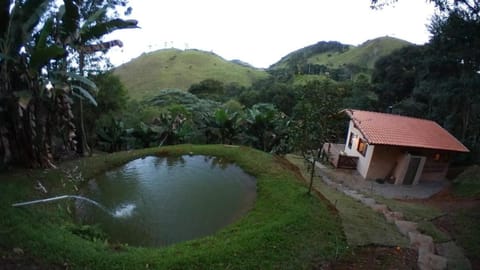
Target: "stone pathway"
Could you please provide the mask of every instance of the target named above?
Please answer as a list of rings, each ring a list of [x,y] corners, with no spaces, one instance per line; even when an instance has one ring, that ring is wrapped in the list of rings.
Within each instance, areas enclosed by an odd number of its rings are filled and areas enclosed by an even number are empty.
[[[317,166],[321,170],[317,170],[317,172],[325,183],[330,186],[350,197],[369,207],[374,211],[384,215],[387,222],[394,223],[399,231],[401,233],[409,239],[411,245],[418,253],[418,265],[421,270],[442,270],[447,269],[447,259],[436,252],[433,240],[431,236],[420,233],[417,229],[417,223],[409,221],[404,219],[403,213],[390,210],[386,205],[377,203],[373,198],[370,198],[343,184],[332,180],[330,178],[324,171],[325,167],[321,164],[317,162]]]

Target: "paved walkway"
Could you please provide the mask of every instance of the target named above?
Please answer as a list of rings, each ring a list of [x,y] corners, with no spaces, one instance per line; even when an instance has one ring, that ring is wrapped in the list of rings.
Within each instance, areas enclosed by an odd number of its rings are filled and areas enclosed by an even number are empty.
[[[369,194],[361,191],[375,192],[377,194],[390,198],[425,198],[429,197],[442,189],[445,185],[417,185],[412,187],[400,186],[389,184],[380,184],[375,182],[371,183],[359,178],[360,176],[354,172],[330,169],[317,162],[317,173],[326,184],[345,194],[384,216],[387,222],[394,223],[399,231],[409,239],[411,247],[418,251],[418,265],[421,270],[433,269],[443,270],[448,268],[453,269],[452,265],[448,266],[446,255],[442,252],[442,248],[436,247],[431,236],[420,233],[417,229],[417,223],[405,219],[403,213],[391,210],[386,205],[378,203],[373,199],[363,194]],[[453,241],[448,243],[454,246],[454,250],[459,250]]]
[[[416,185],[397,185],[386,183],[381,184],[374,181],[365,181],[356,170],[336,169],[330,168],[318,162],[317,163],[317,167],[321,169],[323,173],[335,179],[335,181],[356,190],[366,193],[374,193],[382,196],[386,198],[405,199],[421,199],[428,198],[444,189],[451,184],[447,181],[442,181],[422,182]]]

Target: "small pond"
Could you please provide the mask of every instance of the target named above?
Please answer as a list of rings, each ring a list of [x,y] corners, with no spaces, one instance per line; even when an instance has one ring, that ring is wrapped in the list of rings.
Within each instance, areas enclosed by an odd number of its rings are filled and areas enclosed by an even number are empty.
[[[255,178],[245,173],[240,167],[221,158],[198,155],[186,155],[174,157],[162,157],[150,156],[134,160],[119,168],[107,172],[91,180],[84,188],[82,195],[98,202],[115,214],[110,215],[101,209],[83,201],[77,200],[75,213],[77,221],[83,224],[98,224],[108,235],[110,242],[127,243],[134,246],[163,246],[212,234],[241,217],[253,206],[256,194],[256,182]]]

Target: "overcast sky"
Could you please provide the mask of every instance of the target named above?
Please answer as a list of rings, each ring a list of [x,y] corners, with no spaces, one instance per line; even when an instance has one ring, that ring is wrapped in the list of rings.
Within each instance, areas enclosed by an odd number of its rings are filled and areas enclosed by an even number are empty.
[[[114,66],[125,63],[145,52],[172,47],[180,49],[198,49],[213,52],[228,60],[239,59],[260,68],[266,68],[290,52],[321,41],[338,41],[345,44],[358,45],[370,39],[388,35],[399,38],[421,45],[429,40],[427,26],[434,11],[433,6],[424,0],[401,0],[393,6],[378,10],[370,10],[370,0],[279,0],[275,1],[265,0],[129,0],[134,12],[127,18],[138,20],[140,29],[121,30],[110,35],[108,39],[122,39],[124,48],[114,48],[108,53]]]

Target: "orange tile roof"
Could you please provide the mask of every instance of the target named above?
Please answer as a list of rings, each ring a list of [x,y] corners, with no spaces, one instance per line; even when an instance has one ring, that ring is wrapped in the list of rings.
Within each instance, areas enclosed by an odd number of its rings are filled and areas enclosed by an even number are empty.
[[[453,151],[464,152],[470,152],[465,146],[446,130],[433,121],[422,119],[390,114],[348,109],[343,111],[350,117],[354,124],[364,136],[369,144],[389,145],[414,147]]]

